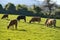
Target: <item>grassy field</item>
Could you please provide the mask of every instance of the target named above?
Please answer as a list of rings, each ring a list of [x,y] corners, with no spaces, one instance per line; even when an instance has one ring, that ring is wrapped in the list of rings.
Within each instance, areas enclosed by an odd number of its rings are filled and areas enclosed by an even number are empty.
[[[15,18],[19,15],[9,15],[9,18],[7,19],[11,19],[10,20],[3,19],[1,19],[1,18],[3,15],[4,14],[0,14],[0,35],[0,40],[10,40],[8,39],[13,40],[60,40],[60,20],[58,18],[57,21],[57,25],[56,23],[57,27],[56,28],[52,27],[46,27],[44,24],[44,23],[46,19],[47,18],[42,18],[42,21],[39,23],[35,22],[37,23],[32,23],[30,24],[29,22],[32,17],[27,17],[27,19],[26,17],[27,21],[25,24],[24,20],[20,20],[22,21],[18,22],[18,29],[16,30],[12,28],[11,27],[8,31],[7,27],[10,21],[11,20],[15,19],[17,19]]]

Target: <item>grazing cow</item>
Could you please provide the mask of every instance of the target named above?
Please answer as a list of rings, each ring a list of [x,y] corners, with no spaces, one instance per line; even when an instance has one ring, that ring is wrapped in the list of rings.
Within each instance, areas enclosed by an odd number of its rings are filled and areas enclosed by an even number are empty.
[[[4,14],[6,15],[3,15],[1,19],[8,18],[8,14]]]
[[[18,16],[17,18],[18,22],[20,19],[24,19],[25,23],[26,21],[26,16]]]
[[[55,25],[53,26],[56,27],[56,19],[47,19],[45,23],[46,26],[47,24],[47,28],[49,26]]]
[[[8,26],[7,25],[7,29],[9,29],[11,25],[12,26],[15,25],[16,30],[17,28],[17,20],[15,19],[16,20],[11,20]]]
[[[29,22],[29,23],[33,22],[37,22],[40,23],[41,19],[40,17],[33,17]]]

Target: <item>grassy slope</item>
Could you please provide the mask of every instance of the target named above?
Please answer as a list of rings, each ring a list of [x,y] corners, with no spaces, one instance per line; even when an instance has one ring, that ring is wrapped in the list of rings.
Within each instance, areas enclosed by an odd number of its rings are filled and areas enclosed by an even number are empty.
[[[3,15],[4,14],[0,14],[0,40],[9,40],[7,39],[16,40],[60,40],[60,27],[59,29],[60,24],[60,20],[57,19],[57,25],[56,23],[57,27],[57,28],[54,29],[52,26],[52,28],[44,26],[43,23],[44,25],[45,19],[43,17],[42,20],[40,23],[34,23],[30,24],[28,23],[31,18],[32,17],[27,17],[27,22],[25,24],[24,20],[22,20],[19,22],[18,23],[18,30],[13,30],[11,27],[8,31],[7,29],[7,25],[8,25],[10,21],[9,21],[5,19],[1,19],[1,18]],[[11,20],[16,18],[18,15],[9,15],[9,19]]]

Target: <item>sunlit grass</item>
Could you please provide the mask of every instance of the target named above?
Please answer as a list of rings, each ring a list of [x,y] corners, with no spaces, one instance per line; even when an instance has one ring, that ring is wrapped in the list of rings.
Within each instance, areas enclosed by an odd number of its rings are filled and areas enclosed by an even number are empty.
[[[60,20],[58,18],[57,21],[57,25],[56,23],[57,27],[56,28],[52,27],[53,28],[49,27],[46,27],[44,24],[44,23],[46,19],[47,18],[42,18],[42,21],[39,23],[35,22],[37,23],[32,23],[30,24],[29,22],[32,17],[27,17],[26,20],[27,18],[27,22],[25,24],[24,20],[22,20],[19,22],[18,23],[18,29],[17,30],[13,29],[10,28],[8,31],[7,27],[10,21],[11,20],[16,19],[16,17],[19,15],[9,15],[9,18],[7,19],[11,19],[10,20],[2,19],[1,18],[3,15],[4,14],[0,14],[0,36],[0,40],[9,40],[7,39],[14,40],[60,40]]]

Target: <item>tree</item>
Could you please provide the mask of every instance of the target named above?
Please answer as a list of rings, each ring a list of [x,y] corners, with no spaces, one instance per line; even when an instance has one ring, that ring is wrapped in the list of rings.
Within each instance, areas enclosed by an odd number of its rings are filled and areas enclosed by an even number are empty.
[[[39,14],[41,17],[42,13],[41,11],[43,10],[38,6],[34,5],[33,6],[34,13],[38,16]]]
[[[4,11],[4,10],[1,4],[0,5],[0,13],[3,13]]]
[[[7,13],[16,13],[16,8],[14,4],[10,3],[8,3],[7,5],[6,3],[5,9]]]
[[[25,5],[20,5],[20,4],[16,6],[17,13],[23,15],[29,15],[28,7]]]
[[[50,4],[51,0],[45,0],[46,4],[45,6],[44,4],[44,7],[48,7],[49,11],[49,16],[51,16],[52,10],[52,9],[55,5],[55,3],[51,3]]]
[[[20,4],[19,3],[16,7],[16,9],[17,11],[21,9],[22,8]]]

